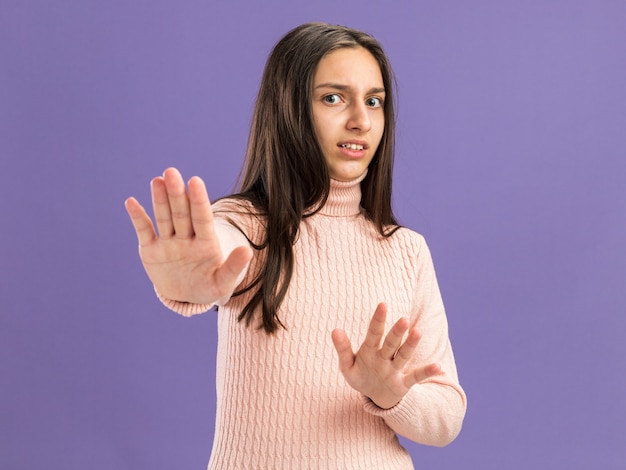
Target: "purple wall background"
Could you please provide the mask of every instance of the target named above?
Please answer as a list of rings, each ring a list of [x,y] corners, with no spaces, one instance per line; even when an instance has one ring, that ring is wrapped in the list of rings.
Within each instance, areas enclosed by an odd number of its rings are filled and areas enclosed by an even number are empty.
[[[317,20],[346,24],[372,32],[383,42],[394,64],[400,86],[399,143],[395,185],[395,208],[402,222],[423,233],[431,245],[447,309],[461,378],[470,400],[463,434],[448,448],[433,449],[407,443],[417,468],[544,469],[624,468],[626,320],[626,189],[626,3],[621,1],[455,1],[357,2],[118,1],[1,1],[0,8],[0,207],[3,221],[0,239],[0,466],[4,469],[199,469],[205,467],[213,440],[215,321],[213,312],[187,321],[159,306],[137,258],[135,238],[122,203],[131,194],[148,203],[148,180],[171,164],[206,179],[213,198],[232,191],[242,158],[254,96],[267,53],[280,35],[301,22]]]

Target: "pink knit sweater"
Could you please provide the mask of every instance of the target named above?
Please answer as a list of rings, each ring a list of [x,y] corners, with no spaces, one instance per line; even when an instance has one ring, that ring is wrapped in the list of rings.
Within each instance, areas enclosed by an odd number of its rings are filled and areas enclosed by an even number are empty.
[[[271,336],[254,327],[248,328],[236,318],[249,297],[243,296],[221,300],[218,314],[217,389],[217,410],[215,434],[209,469],[413,469],[412,459],[398,441],[396,433],[426,445],[443,446],[452,441],[460,431],[466,407],[466,397],[460,385],[448,336],[447,322],[429,251],[422,235],[403,228],[387,239],[380,237],[372,224],[360,213],[360,179],[350,182],[332,181],[329,199],[321,212],[303,221],[294,247],[295,269],[287,295],[278,315],[287,328]],[[414,386],[399,404],[388,410],[381,409],[347,385],[338,368],[338,359],[330,337],[334,328],[344,328],[356,349],[363,340],[377,304],[383,301],[388,305],[388,328],[403,315],[418,324],[423,336],[414,358],[414,364],[441,363],[444,374]],[[246,243],[246,239],[224,219],[222,210],[231,204],[225,201],[215,205],[216,227],[224,252]],[[250,216],[235,216],[236,221],[254,242],[263,239],[262,223]],[[212,305],[182,304],[162,298],[167,306],[186,316],[208,310]],[[257,256],[252,261],[242,282],[250,281],[261,259]]]

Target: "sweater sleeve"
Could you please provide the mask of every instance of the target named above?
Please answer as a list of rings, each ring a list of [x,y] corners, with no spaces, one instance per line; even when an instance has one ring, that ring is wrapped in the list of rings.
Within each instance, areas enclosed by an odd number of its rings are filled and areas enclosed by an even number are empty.
[[[215,230],[225,259],[234,249],[240,246],[246,246],[250,244],[243,233],[226,220],[216,215],[214,222]],[[199,304],[184,302],[166,298],[160,295],[155,289],[157,297],[167,308],[186,317],[190,317],[194,315],[206,312],[216,305],[223,305],[228,302],[234,291],[230,292],[220,299],[216,299],[214,302],[206,304]],[[235,285],[236,286],[240,284],[246,274],[246,268],[239,276]]]
[[[445,446],[454,440],[461,429],[466,409],[466,395],[459,383],[455,362],[448,334],[448,324],[434,269],[430,252],[423,238],[419,236],[419,245],[417,257],[410,257],[415,265],[413,269],[417,269],[416,284],[414,288],[413,315],[412,322],[422,331],[422,337],[411,363],[415,367],[422,367],[432,363],[440,363],[443,374],[428,379],[412,387],[402,400],[391,409],[380,409],[368,397],[363,397],[365,410],[369,413],[383,418],[387,425],[397,433],[417,443],[436,446]]]

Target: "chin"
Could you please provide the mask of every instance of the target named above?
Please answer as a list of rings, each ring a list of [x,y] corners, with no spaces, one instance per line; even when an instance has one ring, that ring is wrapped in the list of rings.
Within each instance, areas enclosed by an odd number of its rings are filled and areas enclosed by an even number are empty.
[[[365,165],[364,167],[358,166],[359,167],[344,168],[340,168],[330,169],[329,173],[331,178],[340,181],[350,181],[354,180],[358,178],[366,171],[367,167]]]

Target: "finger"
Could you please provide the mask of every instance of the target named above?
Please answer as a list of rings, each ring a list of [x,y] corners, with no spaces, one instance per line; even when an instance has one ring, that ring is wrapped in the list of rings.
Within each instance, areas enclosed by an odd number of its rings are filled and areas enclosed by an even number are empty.
[[[434,363],[423,367],[415,369],[410,373],[405,376],[404,383],[407,388],[409,388],[432,377],[443,374],[440,364]]]
[[[144,246],[150,243],[156,239],[156,234],[151,220],[145,210],[134,197],[130,197],[125,202],[125,206],[135,230],[138,240],[140,246]]]
[[[252,251],[250,247],[241,246],[234,249],[226,260],[217,272],[218,281],[225,292],[230,292],[235,286],[240,275],[245,268],[252,257]]]
[[[381,348],[380,354],[383,359],[389,360],[393,359],[402,343],[402,340],[409,326],[409,323],[407,319],[403,317],[395,323],[385,338],[383,345]]]
[[[386,304],[382,303],[379,303],[370,322],[370,323],[366,337],[363,343],[364,346],[370,348],[379,348],[384,334],[387,309]]]
[[[349,339],[344,331],[339,329],[334,329],[331,335],[334,346],[338,354],[339,362],[339,367],[342,372],[348,371],[354,364],[355,356]]]
[[[393,364],[396,369],[402,369],[408,362],[414,354],[417,347],[421,338],[421,332],[416,328],[412,328],[409,332],[407,338],[403,344],[397,350],[396,354],[393,360]]]
[[[213,213],[204,181],[198,177],[192,177],[189,181],[188,185],[189,193],[189,199],[192,229],[198,239],[208,240],[212,238],[215,234],[213,226]]]
[[[162,177],[156,177],[151,182],[151,192],[154,216],[159,237],[163,239],[168,239],[172,237],[174,233],[174,229],[166,186]]]
[[[168,168],[163,175],[166,186],[174,232],[177,238],[189,238],[193,236],[193,230],[190,213],[189,200],[186,190],[185,184],[179,171],[174,168]]]

